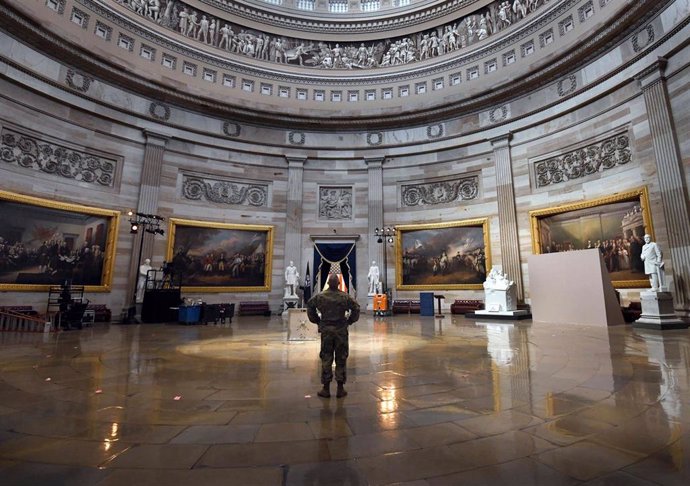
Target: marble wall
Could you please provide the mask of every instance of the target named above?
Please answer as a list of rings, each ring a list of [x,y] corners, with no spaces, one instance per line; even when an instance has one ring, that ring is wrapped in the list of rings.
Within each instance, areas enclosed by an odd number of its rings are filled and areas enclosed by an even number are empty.
[[[294,260],[302,276],[309,262],[313,276],[313,239],[321,237],[356,239],[358,298],[364,303],[368,265],[383,251],[371,234],[374,216],[387,226],[489,218],[492,263],[508,268],[520,268],[524,299],[530,299],[527,257],[533,251],[529,211],[601,197],[647,186],[656,239],[663,248],[690,246],[690,242],[673,243],[669,235],[669,204],[664,201],[668,191],[660,180],[648,105],[636,76],[663,54],[669,58],[664,70],[674,130],[678,137],[680,169],[686,183],[674,197],[686,203],[690,180],[690,143],[687,138],[690,116],[685,108],[690,101],[690,48],[679,45],[670,50],[662,47],[590,87],[540,111],[538,97],[522,96],[519,101],[529,116],[486,126],[486,130],[454,131],[452,123],[441,122],[426,129],[426,140],[412,139],[401,117],[400,127],[386,131],[387,143],[379,146],[370,132],[346,126],[340,131],[297,132],[270,127],[243,124],[242,131],[254,134],[251,139],[215,134],[208,128],[220,120],[176,108],[176,120],[164,120],[159,116],[139,116],[117,106],[122,88],[95,81],[100,102],[39,76],[3,63],[0,81],[0,128],[114,161],[116,166],[111,184],[95,184],[5,162],[0,165],[0,189],[70,203],[124,211],[140,206],[146,187],[147,141],[153,137],[165,144],[155,207],[161,216],[210,222],[271,225],[274,229],[272,284],[269,292],[185,294],[211,301],[269,300],[272,310],[278,311],[282,303],[285,262]],[[631,161],[567,181],[540,187],[534,173],[534,163],[600,142],[607,137],[623,134],[629,139]],[[136,265],[137,249],[126,218],[121,219],[111,291],[87,295],[92,302],[108,304],[116,317],[128,303]],[[477,193],[468,199],[427,201],[413,206],[403,203],[403,188],[464,179],[476,180]],[[266,200],[256,205],[184,192],[189,178],[218,184],[261,187]],[[9,291],[0,293],[0,305],[32,305],[44,311],[47,293]],[[350,209],[327,213],[319,205],[319,192],[330,187],[350,195]],[[415,298],[418,292],[395,289],[395,246],[387,247],[387,281],[396,298]],[[68,67],[26,47],[33,68],[66,73]],[[147,256],[157,266],[166,258],[167,236],[157,236]],[[687,265],[670,251],[665,255],[669,270],[678,270],[677,280],[688,282]],[[454,299],[483,298],[480,290],[443,290],[447,306]],[[300,188],[290,187],[291,160],[304,161]],[[372,169],[367,161],[382,161],[382,187],[373,187]],[[507,145],[512,174],[506,174],[497,155]],[[622,289],[623,303],[639,298],[640,289]],[[513,206],[516,219],[514,232],[502,232]],[[382,214],[370,205],[370,195],[382,193]],[[512,178],[512,197],[506,204],[506,177]],[[349,144],[354,137],[367,138],[368,147]],[[23,45],[15,40],[12,53],[16,58]],[[297,205],[290,198],[301,193]]]

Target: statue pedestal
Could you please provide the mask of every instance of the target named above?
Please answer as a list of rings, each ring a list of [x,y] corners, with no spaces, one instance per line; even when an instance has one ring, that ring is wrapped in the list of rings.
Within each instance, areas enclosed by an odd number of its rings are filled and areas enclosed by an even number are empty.
[[[282,314],[283,316],[288,315],[288,311],[291,309],[297,308],[296,307],[299,301],[299,297],[295,296],[288,296],[283,298],[284,304],[284,310]]]
[[[672,293],[664,291],[643,291],[641,294],[641,301],[642,313],[640,318],[632,324],[634,328],[652,329],[656,330],[677,329],[686,329],[690,325],[677,317],[674,310]]]
[[[529,311],[517,309],[517,288],[513,285],[506,289],[485,289],[485,309],[474,311],[473,315],[479,317],[488,317],[507,318],[511,317],[520,318],[524,318],[530,315]]]
[[[318,325],[311,323],[308,319],[306,309],[297,309],[291,308],[286,311],[288,315],[288,341],[310,341],[319,340]]]

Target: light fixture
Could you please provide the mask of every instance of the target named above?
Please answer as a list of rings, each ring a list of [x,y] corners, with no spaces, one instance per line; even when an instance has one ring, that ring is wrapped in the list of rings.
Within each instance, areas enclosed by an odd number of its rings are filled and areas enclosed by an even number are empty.
[[[145,233],[156,235],[164,235],[165,231],[160,227],[165,218],[152,214],[136,212],[130,209],[126,212],[129,217],[130,229],[130,234],[138,234],[140,229],[143,229]],[[125,322],[136,322],[135,316],[136,312],[136,294],[138,278],[138,270],[141,266],[142,257],[145,235],[140,236],[138,255],[137,271],[134,275],[134,282],[130,307],[127,312],[127,318]]]

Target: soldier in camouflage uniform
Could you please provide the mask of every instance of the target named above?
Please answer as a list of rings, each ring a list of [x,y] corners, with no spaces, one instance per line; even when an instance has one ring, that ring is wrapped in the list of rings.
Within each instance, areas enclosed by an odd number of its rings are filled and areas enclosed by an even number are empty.
[[[360,307],[358,303],[346,293],[338,290],[339,280],[338,275],[330,274],[328,280],[328,289],[321,293],[311,298],[307,304],[307,314],[310,321],[318,324],[321,337],[321,347],[320,356],[322,364],[322,379],[323,389],[318,392],[318,396],[325,398],[330,398],[330,384],[333,378],[332,366],[335,357],[335,375],[338,386],[336,397],[340,398],[347,395],[344,386],[346,379],[346,363],[349,352],[348,327],[359,319]],[[345,313],[349,310],[349,316]]]

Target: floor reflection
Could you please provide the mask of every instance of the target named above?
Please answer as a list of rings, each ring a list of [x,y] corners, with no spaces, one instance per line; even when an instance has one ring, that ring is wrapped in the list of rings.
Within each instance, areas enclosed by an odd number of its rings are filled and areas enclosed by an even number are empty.
[[[0,334],[0,472],[3,484],[63,484],[273,484],[354,485],[406,483],[431,485],[489,482],[493,484],[571,484],[590,480],[626,484],[686,484],[690,479],[690,375],[690,333],[686,330],[659,332],[634,330],[629,326],[605,328],[466,320],[456,315],[440,319],[415,316],[375,319],[365,316],[351,330],[347,398],[324,400],[315,396],[319,386],[318,341],[291,341],[281,318],[237,318],[230,327],[161,325],[104,326],[60,334]]]

